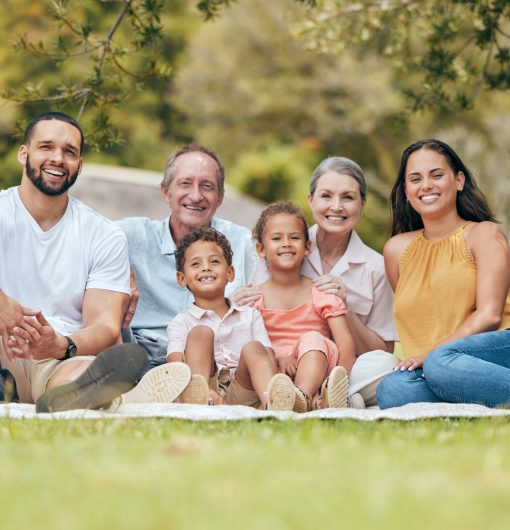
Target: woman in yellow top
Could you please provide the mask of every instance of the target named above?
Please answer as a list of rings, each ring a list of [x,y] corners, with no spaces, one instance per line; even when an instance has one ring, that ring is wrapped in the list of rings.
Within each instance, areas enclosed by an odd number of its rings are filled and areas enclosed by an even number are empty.
[[[495,406],[510,403],[510,331],[487,332],[510,328],[510,251],[506,238],[497,225],[484,196],[469,171],[451,147],[439,140],[423,140],[410,146],[404,151],[398,176],[391,194],[392,237],[385,246],[384,253],[387,276],[395,292],[394,305],[395,320],[405,358],[379,385],[377,395],[380,408],[388,408],[414,402],[468,402]]]

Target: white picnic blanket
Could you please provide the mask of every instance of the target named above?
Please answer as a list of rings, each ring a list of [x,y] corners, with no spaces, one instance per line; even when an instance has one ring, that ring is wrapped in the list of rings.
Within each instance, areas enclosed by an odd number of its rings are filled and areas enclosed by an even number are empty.
[[[122,405],[114,411],[76,410],[53,413],[36,414],[34,405],[26,404],[6,404],[0,405],[0,418],[27,419],[92,419],[115,418],[133,418],[146,417],[159,418],[163,417],[196,421],[217,421],[273,418],[281,420],[302,420],[310,418],[331,419],[350,419],[366,421],[386,419],[406,421],[425,418],[470,417],[510,416],[510,409],[493,409],[478,405],[441,403],[417,403],[395,408],[383,410],[372,408],[363,410],[349,409],[328,409],[301,414],[291,412],[269,411],[262,411],[243,406],[211,406],[176,404],[172,403],[166,404],[130,404]]]

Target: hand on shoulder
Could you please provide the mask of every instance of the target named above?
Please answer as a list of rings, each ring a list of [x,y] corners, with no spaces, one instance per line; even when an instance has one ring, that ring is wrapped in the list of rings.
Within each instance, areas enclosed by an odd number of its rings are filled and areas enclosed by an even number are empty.
[[[260,287],[252,284],[248,284],[241,287],[232,292],[229,297],[235,304],[239,306],[248,305],[252,306],[255,302],[261,298],[262,292]]]
[[[346,288],[343,282],[340,277],[330,274],[325,274],[314,279],[313,282],[318,291],[320,291],[337,296],[339,298],[346,304]]]

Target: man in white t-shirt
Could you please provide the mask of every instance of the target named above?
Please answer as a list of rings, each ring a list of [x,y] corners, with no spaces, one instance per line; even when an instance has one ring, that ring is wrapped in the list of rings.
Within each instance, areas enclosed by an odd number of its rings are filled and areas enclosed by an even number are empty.
[[[121,319],[129,298],[129,264],[126,238],[119,227],[68,195],[68,190],[74,183],[82,169],[83,134],[78,123],[66,114],[49,112],[34,118],[27,127],[18,155],[23,171],[21,185],[0,192],[0,364],[14,376],[20,401],[35,404],[38,413],[76,408],[99,408],[105,406],[119,395],[132,387],[147,360],[144,350],[136,345],[114,346],[119,339]]]

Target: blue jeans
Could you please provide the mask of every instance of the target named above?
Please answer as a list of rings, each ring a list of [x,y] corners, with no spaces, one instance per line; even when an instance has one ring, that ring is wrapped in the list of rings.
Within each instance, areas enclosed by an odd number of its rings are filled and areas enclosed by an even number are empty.
[[[165,341],[156,333],[154,333],[148,337],[133,332],[132,328],[122,328],[121,335],[123,343],[136,343],[143,347],[148,354],[149,359],[146,365],[140,375],[140,379],[151,369],[166,363],[167,346]]]
[[[417,402],[443,402],[480,404],[490,407],[510,404],[510,329],[473,335],[445,345],[433,350],[426,358],[423,369],[411,371],[395,371],[378,384],[377,397],[381,409],[389,408]]]

